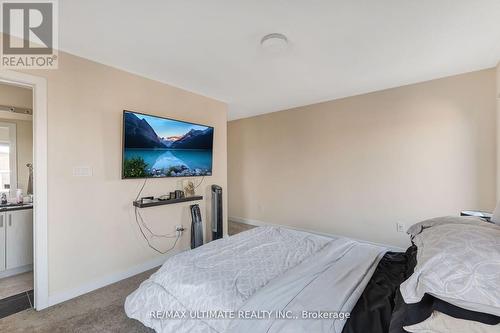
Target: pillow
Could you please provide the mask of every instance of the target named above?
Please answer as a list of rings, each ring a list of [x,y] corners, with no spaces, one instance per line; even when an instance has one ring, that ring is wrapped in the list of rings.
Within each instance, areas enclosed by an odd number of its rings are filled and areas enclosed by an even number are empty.
[[[417,256],[417,264],[413,274],[399,287],[406,304],[418,303],[424,295],[428,294],[451,304],[468,310],[500,316],[500,226],[490,223],[478,222],[468,223],[444,223],[450,218],[445,218],[439,223],[435,223],[432,227],[423,229],[413,240],[418,249]],[[475,221],[470,218],[464,221]]]
[[[457,319],[437,311],[434,311],[430,317],[423,322],[413,325],[404,327],[405,330],[412,333],[451,333],[449,332],[458,333],[491,333],[500,332],[500,324],[496,325],[489,325],[473,321],[461,319]]]
[[[463,224],[484,225],[485,221],[478,217],[473,217],[451,216],[445,216],[443,217],[439,217],[430,219],[417,223],[413,225],[407,230],[407,234],[411,235],[412,238],[421,233],[424,229],[432,227],[437,225],[448,224]]]

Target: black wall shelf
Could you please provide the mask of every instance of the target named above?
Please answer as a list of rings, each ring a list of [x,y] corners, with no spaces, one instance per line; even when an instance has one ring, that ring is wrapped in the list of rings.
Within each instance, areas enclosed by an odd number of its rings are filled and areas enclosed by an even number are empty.
[[[191,197],[188,197],[176,199],[162,200],[155,199],[153,200],[148,200],[144,202],[140,200],[136,201],[133,201],[133,205],[136,207],[140,208],[144,208],[157,206],[166,205],[185,202],[203,200],[203,196],[195,196]]]

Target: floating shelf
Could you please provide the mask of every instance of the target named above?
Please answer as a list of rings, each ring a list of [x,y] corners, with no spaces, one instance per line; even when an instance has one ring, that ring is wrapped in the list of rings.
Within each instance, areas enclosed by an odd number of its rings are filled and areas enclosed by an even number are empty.
[[[162,200],[155,199],[153,200],[148,200],[145,202],[140,201],[142,200],[134,201],[133,202],[134,207],[143,208],[158,206],[186,202],[203,200],[203,196],[194,196],[192,197],[188,197],[176,199]]]

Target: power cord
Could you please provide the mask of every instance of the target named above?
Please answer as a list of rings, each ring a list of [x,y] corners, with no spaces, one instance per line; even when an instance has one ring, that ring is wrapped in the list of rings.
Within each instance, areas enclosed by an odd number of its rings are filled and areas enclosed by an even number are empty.
[[[199,184],[195,186],[195,190],[196,189],[203,183],[205,176],[204,174]]]
[[[146,235],[141,227],[141,226],[138,219],[138,209],[139,208],[135,207],[135,219],[141,233],[143,237],[147,243],[150,248],[157,252],[161,254],[165,254],[175,248],[176,245],[180,236],[180,232],[175,238],[176,238],[173,245],[168,249],[164,251],[161,251],[151,244],[150,240]],[[174,237],[157,236],[155,237],[159,238],[174,238]],[[152,236],[154,237],[156,236],[152,233]],[[146,227],[147,231],[148,230],[150,229]]]
[[[156,234],[148,227],[136,206],[136,215],[138,216],[141,223],[144,228],[150,233],[152,237],[163,238],[174,238],[177,236],[170,234]]]
[[[145,186],[148,179],[149,178],[145,178],[141,188],[140,189],[136,197],[135,201],[136,201],[140,198],[139,197],[141,194]]]
[[[181,235],[178,231],[183,231],[183,229],[179,230],[176,230],[176,236],[172,236],[172,234],[156,234],[148,227],[139,211],[138,212],[138,207],[135,207],[135,220],[138,227],[143,237],[147,243],[150,248],[157,252],[161,254],[165,254],[175,248],[176,245]],[[174,244],[168,249],[164,251],[161,251],[151,244],[150,239],[146,235],[141,225],[150,233],[151,237],[162,238],[175,238]],[[147,178],[145,178],[144,182],[141,187],[137,195],[135,200],[138,200],[147,182]]]

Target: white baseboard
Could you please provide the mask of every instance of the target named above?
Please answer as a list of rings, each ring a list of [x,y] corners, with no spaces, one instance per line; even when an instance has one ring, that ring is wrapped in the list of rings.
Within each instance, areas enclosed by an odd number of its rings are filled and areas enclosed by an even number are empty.
[[[171,253],[157,257],[153,259],[124,271],[114,273],[78,287],[67,291],[57,293],[53,295],[49,295],[49,302],[48,306],[52,306],[101,288],[146,271],[159,266],[163,264],[169,256],[172,256],[180,251],[172,251]]]
[[[268,226],[283,227],[299,231],[307,232],[327,237],[344,237],[352,239],[356,241],[377,246],[385,247],[392,251],[400,252],[404,252],[406,249],[401,248],[396,246],[378,243],[353,238],[329,233],[315,231],[315,230],[294,227],[292,226],[283,225],[268,223],[258,220],[231,216],[227,218],[230,221],[255,226]]]
[[[0,272],[0,279],[16,275],[27,272],[32,271],[33,271],[33,265],[31,264],[29,265],[27,265],[11,269]]]

